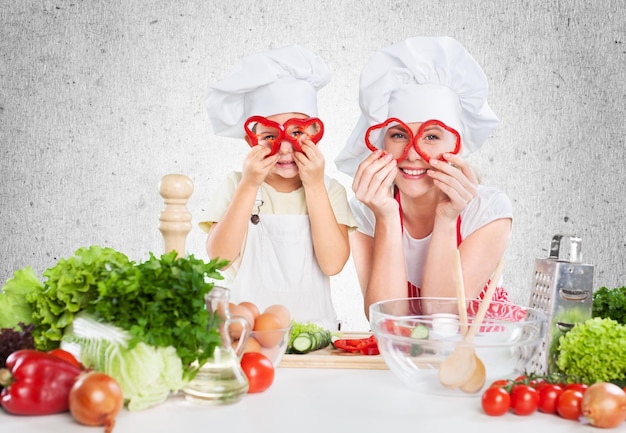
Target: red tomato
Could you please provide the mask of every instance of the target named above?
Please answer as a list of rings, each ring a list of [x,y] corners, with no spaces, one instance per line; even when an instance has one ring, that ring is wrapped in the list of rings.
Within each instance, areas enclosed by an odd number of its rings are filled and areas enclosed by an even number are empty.
[[[566,385],[565,385],[564,389],[566,390],[569,389],[573,389],[581,391],[584,394],[588,387],[588,385],[581,383],[570,383]]]
[[[556,403],[558,398],[563,391],[563,390],[559,385],[553,384],[544,384],[539,391],[539,405],[538,410],[544,413],[555,414],[557,413],[557,408]]]
[[[249,381],[249,393],[263,392],[271,386],[273,382],[275,373],[272,362],[264,355],[258,352],[247,352],[242,355],[241,362],[241,367]]]
[[[410,336],[412,328],[396,324],[393,320],[385,320],[381,323],[381,327],[388,333],[394,335],[398,335],[406,337]]]
[[[542,379],[536,378],[532,378],[526,375],[519,375],[521,376],[517,376],[514,380],[514,382],[528,385],[534,388],[537,384],[541,382],[546,382]]]
[[[62,349],[53,349],[47,353],[51,355],[64,360],[79,368],[83,368],[82,364],[77,360],[73,354],[69,352]]]
[[[529,415],[533,413],[538,409],[539,403],[539,392],[531,386],[523,384],[513,385],[511,392],[511,408],[516,415]]]
[[[537,379],[531,383],[531,387],[532,386],[538,391],[539,391],[544,387],[548,385],[551,385],[551,383],[543,379]]]
[[[511,399],[509,394],[504,387],[497,386],[492,386],[486,389],[483,394],[481,400],[482,407],[485,414],[492,416],[501,416],[508,412],[510,407]]]
[[[565,389],[560,395],[557,400],[557,412],[562,418],[573,420],[578,420],[582,414],[582,406],[583,392],[576,389]]]
[[[495,381],[491,383],[490,387],[504,387],[508,386],[512,384],[512,381],[508,379],[498,379],[500,380],[495,380]]]

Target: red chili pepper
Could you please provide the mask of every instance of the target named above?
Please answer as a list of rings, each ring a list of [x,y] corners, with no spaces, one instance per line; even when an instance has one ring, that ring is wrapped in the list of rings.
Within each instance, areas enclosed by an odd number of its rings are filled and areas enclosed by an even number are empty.
[[[7,412],[17,415],[42,415],[58,413],[69,410],[69,395],[71,388],[82,370],[68,362],[47,353],[35,350],[26,349],[13,352],[6,360],[6,369],[0,369],[0,385],[4,386],[0,395],[0,403]]]
[[[337,348],[349,352],[354,353],[358,352],[364,355],[377,355],[380,353],[378,349],[377,342],[374,335],[366,338],[356,339],[341,339],[335,340],[334,345]]]

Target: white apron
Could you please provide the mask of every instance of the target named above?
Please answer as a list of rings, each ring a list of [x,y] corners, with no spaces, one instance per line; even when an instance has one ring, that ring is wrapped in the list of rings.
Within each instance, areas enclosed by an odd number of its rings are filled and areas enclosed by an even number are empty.
[[[245,248],[239,269],[232,284],[230,298],[233,303],[248,301],[255,303],[261,311],[273,304],[282,304],[288,308],[294,321],[301,322],[312,322],[331,330],[337,330],[337,320],[331,297],[330,278],[323,273],[315,258],[308,215],[271,215],[261,214],[257,225],[249,222]]]

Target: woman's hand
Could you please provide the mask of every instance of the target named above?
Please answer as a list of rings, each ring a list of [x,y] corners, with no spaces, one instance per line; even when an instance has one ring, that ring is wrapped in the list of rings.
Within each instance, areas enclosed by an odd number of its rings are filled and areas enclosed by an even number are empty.
[[[437,215],[455,220],[461,212],[477,194],[477,189],[478,181],[474,172],[468,163],[459,156],[454,154],[444,153],[444,161],[432,159],[428,162],[435,170],[428,170],[428,175],[432,177],[436,186],[446,195],[446,198],[439,203],[436,210]]]
[[[301,146],[302,152],[294,152],[294,161],[298,167],[301,180],[304,186],[311,185],[318,183],[323,183],[324,179],[324,174],[325,160],[321,151],[315,143],[308,139],[304,139],[300,142]]]
[[[278,160],[279,156],[278,154],[267,157],[271,151],[268,147],[257,145],[252,147],[250,151],[244,160],[242,171],[242,182],[246,183],[246,184],[258,186],[264,181],[271,170]]]
[[[368,206],[374,213],[377,218],[381,216],[390,215],[397,215],[398,209],[398,205],[392,195],[392,187],[397,171],[397,161],[388,153],[380,150],[371,154],[359,165],[353,181],[352,188],[355,194],[356,198]]]

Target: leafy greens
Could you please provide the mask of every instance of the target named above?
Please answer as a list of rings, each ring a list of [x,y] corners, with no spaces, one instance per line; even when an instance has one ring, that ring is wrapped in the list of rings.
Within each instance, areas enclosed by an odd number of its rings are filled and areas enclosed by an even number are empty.
[[[584,383],[589,384],[602,381],[622,381],[626,376],[626,325],[623,325],[612,319],[596,317],[582,323],[578,323],[571,329],[559,338],[558,357],[556,363],[561,372],[567,375],[576,377]]]
[[[610,289],[606,287],[601,287],[593,293],[592,316],[595,317],[610,318],[622,324],[626,325],[626,286],[622,286],[622,287]]]
[[[156,347],[174,347],[178,356],[182,361],[185,379],[194,377],[197,367],[193,366],[195,360],[201,366],[213,352],[213,348],[221,341],[216,324],[211,322],[204,303],[204,295],[212,289],[214,280],[223,279],[218,270],[228,262],[216,259],[205,262],[190,255],[178,258],[175,251],[157,257],[151,253],[149,259],[141,263],[132,262],[126,255],[111,248],[92,246],[78,248],[72,257],[59,260],[56,265],[43,272],[44,281],[40,282],[30,267],[18,270],[0,291],[0,328],[16,328],[20,322],[34,325],[33,335],[36,349],[48,351],[59,346],[65,330],[80,312],[90,313],[96,320],[107,322],[129,332],[128,348],[132,350],[139,342]]]

